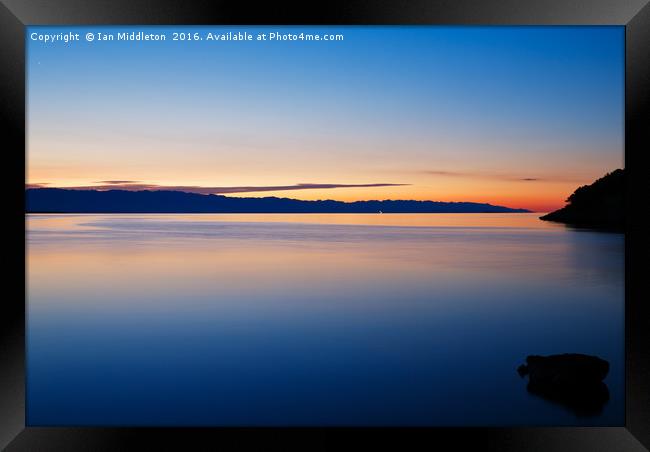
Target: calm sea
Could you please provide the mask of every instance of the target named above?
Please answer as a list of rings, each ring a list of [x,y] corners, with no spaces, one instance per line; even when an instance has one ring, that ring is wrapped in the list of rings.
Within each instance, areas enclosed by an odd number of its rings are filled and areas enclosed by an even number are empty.
[[[624,235],[580,230],[537,220],[538,214],[120,215],[27,215],[27,425],[622,425],[624,421]],[[586,414],[529,392],[516,370],[529,354],[551,354],[569,352],[597,355],[609,361],[609,400],[598,412]]]

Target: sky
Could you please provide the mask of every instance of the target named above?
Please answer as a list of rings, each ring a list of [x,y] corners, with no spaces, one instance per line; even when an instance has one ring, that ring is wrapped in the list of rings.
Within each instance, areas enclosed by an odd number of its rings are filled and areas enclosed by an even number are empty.
[[[567,27],[442,27],[438,26],[258,27],[45,27],[27,27],[27,182],[28,186],[146,189],[170,189],[237,196],[267,196],[335,200],[399,199],[482,202],[543,212],[560,208],[574,189],[624,165],[624,28],[611,26]],[[257,41],[258,33],[343,34],[343,41]],[[119,41],[117,32],[165,33],[166,41]],[[214,41],[206,38],[229,32],[250,32],[253,41]],[[43,42],[38,36],[79,33],[80,41]],[[200,41],[172,41],[173,32],[199,33]],[[100,41],[97,33],[113,34],[115,41]],[[91,43],[84,38],[90,31],[95,38]]]

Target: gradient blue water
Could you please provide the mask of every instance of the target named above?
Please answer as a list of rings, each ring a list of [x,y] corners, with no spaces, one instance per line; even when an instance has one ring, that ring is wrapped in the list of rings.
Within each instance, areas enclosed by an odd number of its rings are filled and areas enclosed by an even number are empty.
[[[540,221],[530,214],[432,216],[271,216],[167,215],[30,215],[27,219],[27,424],[34,425],[622,425],[624,421],[624,265],[623,235],[574,230]],[[606,380],[611,396],[600,415],[581,418],[568,409],[528,393],[516,370],[528,354],[589,353],[608,359],[612,368]]]

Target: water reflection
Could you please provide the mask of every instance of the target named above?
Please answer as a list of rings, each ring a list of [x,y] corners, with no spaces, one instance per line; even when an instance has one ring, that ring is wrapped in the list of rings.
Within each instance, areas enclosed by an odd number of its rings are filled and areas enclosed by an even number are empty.
[[[526,364],[520,366],[517,370],[522,378],[528,377],[527,389],[530,393],[566,408],[577,416],[582,417],[591,417],[600,415],[609,399],[609,390],[603,381],[608,374],[610,365],[607,361],[595,356],[567,353],[549,356],[540,356],[534,355],[526,357]]]
[[[149,424],[216,425],[302,424],[353,425],[497,425],[511,424],[582,425],[614,425],[623,423],[623,236],[574,231],[543,222],[528,214],[425,215],[28,215],[28,419],[31,425]],[[598,417],[584,420],[536,397],[527,397],[512,369],[528,353],[553,354],[569,351],[603,355],[612,365],[607,380],[611,399]]]
[[[526,389],[531,393],[553,403],[557,403],[579,417],[596,417],[602,414],[605,405],[609,399],[609,391],[606,384],[602,382],[580,386],[573,388],[558,387],[542,383],[529,382]]]

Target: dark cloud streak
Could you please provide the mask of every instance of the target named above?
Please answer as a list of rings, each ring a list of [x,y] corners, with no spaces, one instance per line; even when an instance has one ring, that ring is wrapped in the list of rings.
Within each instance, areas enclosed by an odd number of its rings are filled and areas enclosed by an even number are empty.
[[[93,183],[100,184],[116,185],[127,184],[133,184],[142,182],[140,181],[118,180],[117,180],[108,180],[104,181],[97,181]]]
[[[437,170],[425,170],[424,173],[430,175],[443,176],[456,177],[473,178],[488,179],[510,181],[525,181],[529,182],[536,181],[550,181],[556,179],[547,179],[535,177],[521,177],[505,174],[481,172],[461,172]]]
[[[517,182],[551,182],[574,183],[584,183],[592,180],[590,176],[586,176],[578,174],[554,175],[548,175],[543,177],[533,176],[527,176],[512,174],[487,171],[466,171],[426,170],[414,170],[419,174],[426,174],[434,176],[456,177],[463,178],[495,180]]]
[[[167,186],[154,184],[136,183],[139,181],[99,181],[97,185],[66,187],[59,187],[74,190],[117,190],[140,191],[144,190],[159,191],[163,190],[170,191],[178,191],[201,194],[220,194],[275,191],[286,191],[295,190],[318,189],[351,188],[407,186],[411,184],[380,183],[362,184],[327,184],[301,183],[293,185],[269,186],[254,186],[220,187],[184,186]],[[33,184],[34,188],[42,184]]]

